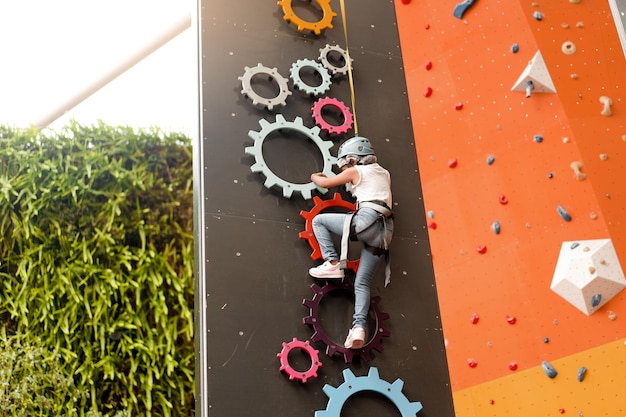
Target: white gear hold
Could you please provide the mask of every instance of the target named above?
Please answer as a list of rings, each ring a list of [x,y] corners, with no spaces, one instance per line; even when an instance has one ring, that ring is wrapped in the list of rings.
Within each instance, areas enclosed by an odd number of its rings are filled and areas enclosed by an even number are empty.
[[[322,63],[324,67],[334,75],[343,75],[347,74],[349,69],[348,60],[348,52],[337,45],[333,45],[327,44],[324,48],[320,48],[320,54],[318,59]],[[342,57],[344,62],[343,66],[338,66],[334,65],[329,61],[328,56],[332,53],[338,53]],[[354,59],[350,58],[350,67]]]
[[[315,97],[325,93],[330,89],[332,83],[330,74],[326,68],[319,62],[309,59],[301,59],[292,64],[290,71],[290,76],[295,87]],[[313,86],[309,85],[302,80],[300,71],[305,68],[309,68],[318,73],[323,78],[319,86]]]
[[[261,128],[259,132],[250,130],[247,135],[254,140],[254,145],[250,147],[245,147],[245,153],[255,157],[255,162],[251,167],[251,171],[257,173],[262,173],[266,178],[264,186],[269,189],[273,187],[277,187],[282,188],[284,198],[290,198],[294,192],[299,192],[304,199],[312,199],[312,190],[317,190],[324,195],[329,190],[318,186],[312,181],[307,183],[299,184],[290,182],[280,178],[267,166],[263,154],[263,144],[266,138],[273,132],[280,130],[294,130],[304,135],[316,144],[322,155],[323,162],[324,166],[322,172],[328,177],[336,176],[331,169],[338,159],[330,154],[330,150],[333,146],[333,142],[322,140],[319,135],[320,128],[316,126],[311,129],[303,125],[302,118],[296,117],[293,122],[286,120],[282,114],[277,114],[275,123],[271,123],[264,119],[259,120]]]
[[[286,106],[286,98],[293,93],[288,89],[288,80],[280,74],[276,68],[269,68],[258,62],[258,65],[251,68],[246,66],[244,74],[238,78],[242,83],[242,87],[241,94],[243,95],[252,101],[253,105],[264,105],[269,111],[273,110],[275,106],[279,105]],[[272,98],[263,97],[253,90],[252,85],[252,78],[260,74],[268,75],[269,80],[277,83],[279,87],[279,91],[278,95]]]

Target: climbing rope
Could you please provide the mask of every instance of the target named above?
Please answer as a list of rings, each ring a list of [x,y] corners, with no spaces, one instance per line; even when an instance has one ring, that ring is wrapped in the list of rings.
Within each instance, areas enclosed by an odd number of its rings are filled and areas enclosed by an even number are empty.
[[[345,0],[340,0],[341,7],[342,21],[343,25],[345,42],[346,52],[346,56],[348,68],[348,77],[350,86],[351,96],[351,100],[353,117],[354,129],[355,135],[358,135],[358,129],[356,108],[355,97],[355,93],[351,60],[349,51],[348,38],[346,19],[345,4]]]

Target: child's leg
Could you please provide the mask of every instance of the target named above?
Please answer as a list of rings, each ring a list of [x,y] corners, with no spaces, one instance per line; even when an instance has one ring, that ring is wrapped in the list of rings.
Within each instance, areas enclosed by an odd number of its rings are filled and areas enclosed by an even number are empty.
[[[343,213],[320,213],[313,218],[312,225],[313,230],[324,260],[332,261],[339,259],[333,240],[332,234],[342,236],[344,221],[347,215]]]

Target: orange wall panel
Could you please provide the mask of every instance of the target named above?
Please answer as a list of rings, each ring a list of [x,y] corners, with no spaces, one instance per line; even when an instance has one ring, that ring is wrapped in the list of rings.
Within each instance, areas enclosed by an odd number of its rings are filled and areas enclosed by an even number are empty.
[[[452,16],[455,2],[415,1],[406,4],[395,2],[425,205],[431,226],[429,233],[454,392],[538,366],[542,360],[554,360],[607,343],[626,335],[626,328],[617,320],[608,320],[608,311],[626,314],[625,294],[621,293],[589,318],[549,289],[562,241],[611,238],[623,263],[626,258],[626,227],[623,221],[626,204],[626,151],[623,83],[626,65],[607,3],[582,0],[580,4],[564,2],[537,3],[510,1],[477,1],[460,20]],[[528,99],[524,92],[510,91],[537,51],[541,52],[557,92],[532,94]],[[601,116],[600,94],[613,98],[613,116]],[[578,182],[570,165],[572,161],[582,161],[587,179]],[[578,49],[572,56],[562,52],[562,44],[569,39]],[[573,218],[568,223],[556,211],[560,204]],[[490,227],[496,219],[501,225],[501,234],[495,234]],[[517,318],[515,324],[508,324],[506,316]],[[541,21],[532,17],[535,12],[543,13]],[[475,313],[480,317],[475,325],[470,320]],[[519,44],[519,53],[512,52],[513,43]],[[604,161],[598,156],[602,153],[609,155]],[[478,253],[478,247],[486,247],[485,253]],[[471,358],[478,366],[467,366]]]

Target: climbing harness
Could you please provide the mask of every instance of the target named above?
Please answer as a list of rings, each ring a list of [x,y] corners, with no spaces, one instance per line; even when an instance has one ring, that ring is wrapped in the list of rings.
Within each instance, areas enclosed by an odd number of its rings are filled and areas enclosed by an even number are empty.
[[[319,359],[318,351],[311,346],[309,341],[301,341],[294,337],[290,343],[283,342],[281,352],[277,354],[281,365],[279,370],[284,372],[288,375],[290,380],[298,379],[303,383],[306,383],[308,379],[317,377],[317,371],[322,365]],[[289,364],[289,353],[295,349],[298,349],[305,352],[309,357],[311,361],[311,365],[309,369],[303,372],[297,371]]]
[[[312,128],[305,127],[301,118],[297,117],[292,121],[287,121],[282,114],[277,114],[275,123],[271,123],[264,119],[259,120],[261,128],[259,132],[250,130],[247,135],[254,140],[254,146],[245,147],[245,153],[255,157],[255,162],[251,167],[251,171],[257,173],[262,173],[266,179],[263,185],[269,189],[275,186],[281,188],[285,198],[290,198],[294,192],[299,192],[304,199],[311,199],[313,190],[317,190],[324,195],[328,190],[318,186],[313,182],[298,184],[287,181],[278,177],[266,164],[263,154],[263,144],[265,140],[271,133],[281,130],[294,130],[304,135],[312,141],[318,148],[322,155],[323,162],[324,166],[322,171],[327,177],[331,177],[335,175],[331,168],[337,159],[330,154],[330,150],[333,146],[333,142],[322,140],[319,135],[320,128],[316,126]]]
[[[382,219],[383,223],[383,247],[373,247],[369,245],[365,245],[366,249],[377,256],[385,255],[385,287],[389,285],[391,278],[390,258],[388,245],[387,219],[393,219],[393,213],[389,207],[382,201],[368,201],[358,203],[356,212],[351,213],[344,219],[343,230],[341,239],[340,266],[343,269],[347,268],[348,244],[348,240],[358,240],[358,234],[353,227],[353,218],[360,208],[369,208],[378,212],[381,216],[363,229],[365,230],[379,220]]]
[[[300,59],[293,63],[290,69],[290,76],[295,87],[306,93],[315,97],[327,92],[331,87],[332,82],[330,74],[326,68],[319,62],[309,59]],[[301,77],[301,71],[305,68],[310,69],[319,74],[322,80],[318,86],[312,86],[303,81]]]
[[[322,342],[327,346],[326,351],[327,356],[331,357],[336,353],[343,354],[345,363],[351,363],[355,354],[360,356],[363,361],[370,362],[370,353],[373,349],[381,353],[384,349],[382,343],[382,338],[390,336],[391,332],[384,325],[384,321],[389,318],[389,314],[381,311],[378,305],[381,299],[378,295],[370,298],[370,309],[373,314],[375,321],[375,331],[369,340],[359,349],[353,349],[345,348],[342,343],[338,343],[332,340],[325,332],[321,325],[319,314],[320,304],[325,296],[334,291],[345,291],[354,292],[354,285],[348,282],[334,283],[329,283],[322,287],[314,283],[310,287],[314,294],[312,298],[303,300],[303,305],[309,308],[309,316],[303,318],[303,323],[313,327],[314,333],[311,337],[311,342]]]
[[[415,417],[418,412],[423,408],[421,402],[410,402],[402,392],[404,382],[398,378],[392,384],[380,378],[378,370],[375,366],[369,369],[367,376],[356,377],[350,369],[343,369],[344,382],[339,387],[335,388],[328,384],[324,385],[323,391],[329,399],[326,409],[315,411],[315,417],[340,417],[342,408],[348,399],[358,392],[367,391],[372,391],[382,395],[391,401],[396,407],[402,417]]]
[[[326,131],[331,134],[338,134],[347,133],[352,126],[353,122],[353,116],[348,107],[341,101],[335,98],[325,97],[317,100],[312,107],[312,113],[314,121],[321,129]],[[332,125],[325,121],[322,115],[322,111],[326,106],[332,107],[340,111],[344,122],[340,125]]]
[[[332,9],[330,4],[331,0],[314,0],[321,8],[323,15],[322,19],[316,22],[310,22],[304,20],[295,14],[292,5],[292,0],[278,0],[277,5],[282,7],[283,13],[284,13],[283,18],[286,21],[296,25],[298,31],[301,32],[305,30],[308,30],[320,36],[322,30],[327,29],[333,29],[332,20],[337,14]]]
[[[293,93],[288,89],[288,80],[280,74],[276,68],[270,68],[258,63],[258,65],[254,67],[244,67],[245,73],[237,78],[242,82],[241,94],[243,95],[252,101],[253,105],[261,104],[271,111],[275,106],[279,105],[286,106],[286,98]],[[254,91],[252,87],[252,78],[260,74],[263,74],[268,76],[270,80],[274,80],[279,87],[279,93],[274,98],[265,98]]]

